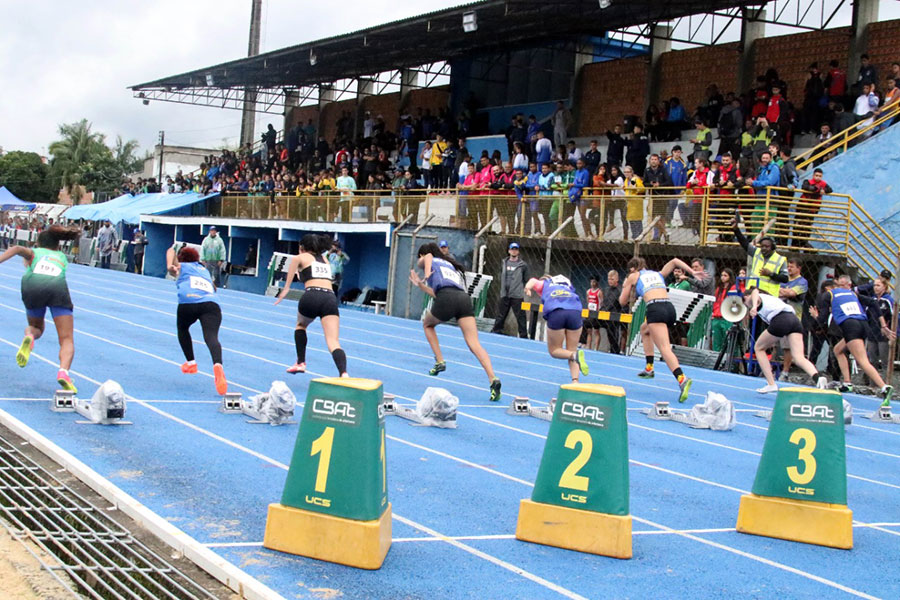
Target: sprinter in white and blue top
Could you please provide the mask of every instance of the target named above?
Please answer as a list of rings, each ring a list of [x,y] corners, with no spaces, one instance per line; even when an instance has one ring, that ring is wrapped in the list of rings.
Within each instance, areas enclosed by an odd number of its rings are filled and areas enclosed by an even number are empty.
[[[435,376],[446,370],[446,364],[442,355],[435,327],[440,323],[455,319],[471,352],[480,362],[490,382],[490,401],[498,401],[501,396],[501,381],[495,376],[489,356],[479,342],[477,326],[471,299],[466,289],[464,267],[451,256],[442,254],[438,245],[434,243],[426,243],[419,248],[417,265],[424,273],[424,278],[420,277],[415,269],[411,270],[409,278],[411,283],[434,299],[431,309],[423,315],[423,326],[426,338],[430,345],[435,357],[435,364],[430,371],[430,375]]]
[[[821,389],[825,389],[827,380],[806,357],[803,339],[803,328],[794,308],[782,300],[761,291],[755,287],[751,287],[745,293],[743,300],[749,311],[750,317],[754,319],[758,315],[769,326],[757,337],[754,347],[756,359],[768,385],[756,390],[760,393],[775,393],[778,389],[767,353],[780,339],[786,339],[790,346],[791,354],[794,358],[794,363],[810,376],[812,384]]]
[[[690,276],[694,275],[693,269],[684,262],[676,258],[672,259],[659,271],[648,270],[645,259],[635,257],[627,263],[628,274],[623,285],[619,300],[623,307],[630,305],[632,291],[634,290],[638,299],[642,299],[646,305],[646,320],[640,327],[646,363],[645,369],[637,375],[642,378],[651,378],[655,377],[654,366],[655,349],[659,350],[661,356],[677,380],[680,388],[679,402],[684,402],[688,396],[692,381],[684,375],[677,359],[671,348],[668,329],[676,323],[676,313],[673,305],[669,300],[665,279],[677,266]]]
[[[176,279],[178,301],[177,318],[177,336],[186,361],[180,368],[184,374],[194,374],[198,372],[190,331],[190,327],[196,322],[200,322],[204,338],[213,362],[214,380],[217,393],[223,396],[227,391],[227,383],[222,364],[222,348],[217,335],[223,318],[216,296],[216,289],[209,272],[199,261],[199,252],[194,248],[185,245],[176,255],[174,248],[169,248],[167,252],[167,269]]]
[[[834,347],[834,352],[839,364],[843,381],[839,389],[843,393],[852,391],[849,363],[844,350],[849,350],[859,367],[871,381],[880,387],[880,395],[883,400],[882,406],[890,406],[893,390],[892,386],[886,384],[868,358],[865,345],[868,329],[866,312],[862,305],[869,307],[878,318],[884,335],[889,339],[893,339],[897,336],[888,326],[875,299],[864,296],[858,296],[852,289],[852,282],[849,276],[843,275],[835,279],[836,287],[830,291],[830,301],[826,306],[826,310],[821,312],[817,309],[811,308],[810,312],[824,328],[830,315],[842,331],[842,339]]]
[[[578,348],[583,325],[582,304],[579,295],[569,279],[562,275],[551,276],[546,274],[540,279],[532,278],[526,283],[525,293],[539,293],[543,307],[543,317],[546,321],[548,351],[552,357],[568,361],[572,383],[579,382],[579,374],[588,375],[589,369],[585,359],[584,351]]]

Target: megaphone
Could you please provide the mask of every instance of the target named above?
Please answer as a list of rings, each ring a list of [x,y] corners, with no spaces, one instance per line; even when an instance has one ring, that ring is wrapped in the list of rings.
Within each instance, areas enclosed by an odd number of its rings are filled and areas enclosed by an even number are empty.
[[[744,319],[748,312],[748,309],[743,302],[741,297],[737,295],[733,295],[725,298],[721,304],[721,313],[723,318],[727,321],[734,323],[738,322]]]

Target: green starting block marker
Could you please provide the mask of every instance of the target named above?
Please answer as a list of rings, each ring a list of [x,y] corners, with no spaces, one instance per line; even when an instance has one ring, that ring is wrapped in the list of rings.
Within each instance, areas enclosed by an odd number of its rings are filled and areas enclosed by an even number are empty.
[[[846,549],[852,548],[852,513],[847,507],[843,399],[838,392],[808,388],[786,388],[779,390],[751,494],[742,496],[736,529],[741,532]]]
[[[269,506],[264,542],[267,548],[367,569],[380,569],[391,543],[391,510],[387,494],[383,391],[381,382],[367,379],[328,378],[311,381],[281,503]]]
[[[629,514],[629,483],[625,392],[621,387],[592,384],[569,384],[560,388],[531,500],[521,500],[516,537],[521,540],[620,558],[630,558],[632,554],[631,518]]]

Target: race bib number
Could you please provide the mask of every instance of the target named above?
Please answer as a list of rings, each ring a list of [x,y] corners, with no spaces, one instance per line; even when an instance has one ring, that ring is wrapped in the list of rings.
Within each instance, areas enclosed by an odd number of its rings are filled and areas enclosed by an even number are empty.
[[[311,265],[311,275],[313,279],[332,279],[332,273],[330,264],[326,263],[314,262]]]
[[[640,275],[640,279],[645,289],[647,289],[660,286],[660,276],[656,273],[647,273]]]
[[[35,274],[53,277],[57,277],[61,275],[63,271],[59,266],[55,264],[45,257],[46,258],[41,258],[35,266],[33,270]]]
[[[588,302],[588,310],[593,311],[599,310],[598,309],[598,304],[595,302]]]
[[[442,277],[444,280],[455,284],[462,287],[462,280],[459,272],[452,268],[441,266],[440,268]]]
[[[841,309],[844,314],[848,316],[852,316],[861,315],[859,304],[855,302],[849,302],[841,304]]]
[[[190,276],[190,288],[206,292],[211,294],[215,292],[213,285],[211,282],[201,277],[195,276]]]

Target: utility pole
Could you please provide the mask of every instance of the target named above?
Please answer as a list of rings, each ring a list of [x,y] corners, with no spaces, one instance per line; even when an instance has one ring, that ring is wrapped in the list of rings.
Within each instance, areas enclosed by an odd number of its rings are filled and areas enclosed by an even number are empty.
[[[159,146],[160,150],[159,154],[158,173],[158,183],[161,187],[162,183],[164,158],[165,131],[159,131]]]
[[[255,129],[255,111],[257,92],[248,88],[244,92],[244,105],[242,113],[242,120],[240,142],[242,146],[248,143],[252,145],[254,141]],[[262,0],[251,0],[251,17],[248,47],[248,57],[258,56],[260,49],[261,25]]]

